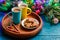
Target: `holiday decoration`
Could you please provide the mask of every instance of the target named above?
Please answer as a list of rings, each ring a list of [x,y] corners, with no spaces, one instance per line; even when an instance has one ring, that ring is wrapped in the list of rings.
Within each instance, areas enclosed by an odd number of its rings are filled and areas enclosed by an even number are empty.
[[[46,21],[47,21],[51,23],[56,24],[60,21],[60,3],[59,2],[55,2],[53,1],[51,5],[45,7],[45,15]]]
[[[6,11],[11,10],[12,7],[17,6],[18,6],[18,1],[20,0],[1,0],[0,3],[0,11]]]
[[[58,18],[55,18],[52,20],[54,24],[60,23],[59,22]]]
[[[11,6],[10,2],[7,2],[3,0],[0,1],[1,2],[3,3],[1,4],[0,5],[0,11],[7,11]]]
[[[32,9],[35,13],[36,11],[36,14],[40,14],[40,13],[43,9],[43,5],[44,1],[42,0],[35,0],[34,3],[33,7],[32,5]]]

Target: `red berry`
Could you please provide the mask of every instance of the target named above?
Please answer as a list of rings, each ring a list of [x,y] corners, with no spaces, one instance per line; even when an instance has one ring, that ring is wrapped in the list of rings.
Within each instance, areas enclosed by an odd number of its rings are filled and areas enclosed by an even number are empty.
[[[40,12],[40,10],[36,10],[36,14],[39,14]]]

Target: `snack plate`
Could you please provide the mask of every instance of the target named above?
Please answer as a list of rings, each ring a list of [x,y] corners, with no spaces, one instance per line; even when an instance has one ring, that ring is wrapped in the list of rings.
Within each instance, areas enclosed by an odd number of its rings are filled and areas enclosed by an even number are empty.
[[[25,19],[21,21],[21,24],[23,28],[30,30],[36,29],[39,25],[38,19],[37,21],[35,18],[26,18]],[[31,21],[35,21],[37,24],[37,26],[32,27],[28,27],[24,25],[24,24],[26,20],[29,21],[26,19],[29,19]],[[28,26],[30,25],[28,24],[27,24]],[[31,23],[30,26],[32,25]],[[35,23],[34,25],[36,25]]]
[[[34,36],[42,29],[42,25],[43,23],[41,17],[40,17],[36,14],[34,12],[30,14],[29,14],[27,18],[34,18],[38,20],[39,21],[39,25],[36,29],[32,30],[29,30],[22,28],[21,24],[15,25],[13,23],[13,26],[8,26],[11,21],[11,20],[8,16],[8,14],[5,15],[2,20],[2,27],[4,32],[9,35],[13,37],[24,38],[26,38]],[[13,16],[11,15],[10,15],[11,17]]]

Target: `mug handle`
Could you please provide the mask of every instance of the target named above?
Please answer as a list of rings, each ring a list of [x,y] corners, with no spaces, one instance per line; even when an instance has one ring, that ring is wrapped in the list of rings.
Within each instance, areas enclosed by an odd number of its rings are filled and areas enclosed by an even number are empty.
[[[9,18],[12,19],[9,14],[13,13],[11,12],[9,12],[8,15]]]
[[[11,13],[13,12],[9,12],[8,15]]]
[[[8,16],[11,20],[10,24],[11,26],[13,21],[12,18],[10,16],[10,14],[13,12],[10,12],[9,11]]]
[[[32,10],[29,8],[27,8],[27,15],[31,14]]]

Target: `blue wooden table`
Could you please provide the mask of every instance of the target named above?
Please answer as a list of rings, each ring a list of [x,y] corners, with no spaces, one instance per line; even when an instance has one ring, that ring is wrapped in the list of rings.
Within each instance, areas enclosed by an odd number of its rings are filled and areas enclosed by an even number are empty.
[[[51,24],[46,22],[43,15],[41,16],[43,21],[43,25],[42,29],[37,35],[32,38],[28,39],[31,40],[60,40],[60,23],[56,25],[51,25]],[[0,26],[0,40],[16,40],[10,37],[7,37],[7,36],[3,34],[2,29],[1,23]],[[1,22],[3,17],[5,16],[3,14],[5,13],[0,12],[0,22]]]

